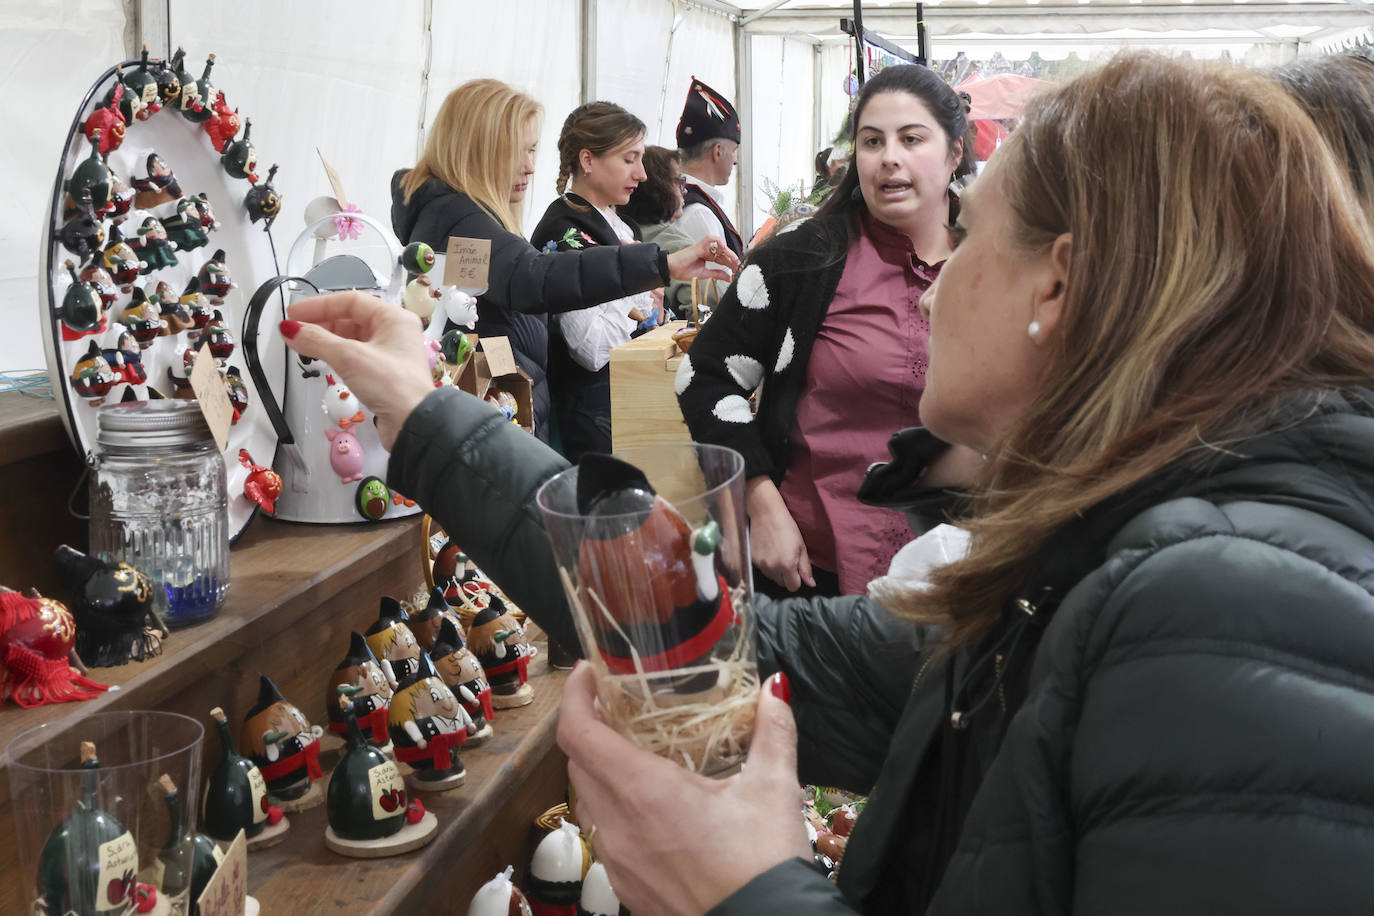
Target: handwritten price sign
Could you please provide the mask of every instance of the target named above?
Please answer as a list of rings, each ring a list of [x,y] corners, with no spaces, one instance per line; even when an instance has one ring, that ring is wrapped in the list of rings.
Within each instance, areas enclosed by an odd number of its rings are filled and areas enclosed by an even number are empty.
[[[198,900],[201,916],[244,916],[247,891],[246,843],[245,833],[241,829]]]
[[[479,295],[487,290],[491,247],[491,240],[450,237],[446,249],[443,285],[452,286],[474,295]]]

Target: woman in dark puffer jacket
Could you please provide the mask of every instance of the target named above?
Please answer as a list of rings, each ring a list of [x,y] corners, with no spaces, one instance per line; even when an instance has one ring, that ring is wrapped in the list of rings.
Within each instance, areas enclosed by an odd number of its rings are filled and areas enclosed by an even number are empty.
[[[1374,344],[1374,265],[1365,222],[1310,120],[1262,74],[1126,55],[1040,99],[964,199],[954,253],[924,302],[931,319],[930,365],[920,418],[933,433],[988,456],[971,496],[969,555],[933,574],[928,590],[891,590],[891,615],[870,598],[757,601],[760,669],[778,674],[763,693],[750,761],[740,775],[712,782],[635,749],[600,722],[590,668],[579,667],[566,686],[559,732],[585,824],[620,896],[634,911],[660,913],[1370,913],[1374,904]],[[394,440],[389,483],[419,499],[556,639],[570,636],[567,612],[533,504],[536,488],[563,464],[461,392],[429,391],[414,319],[354,293],[298,302],[285,333],[300,352],[325,357],[378,414],[384,442]],[[834,885],[813,870],[798,815],[797,778],[871,792]],[[913,492],[910,455],[898,454],[871,489]]]
[[[670,255],[652,244],[542,255],[520,235],[523,202],[534,167],[542,108],[534,99],[497,80],[479,78],[457,87],[445,98],[429,130],[423,155],[413,169],[396,171],[392,179],[392,228],[403,243],[425,242],[442,256],[451,236],[491,240],[488,289],[478,297],[477,335],[509,337],[518,365],[532,378],[536,433],[546,440],[548,335],[547,313],[569,311],[664,286],[670,278],[729,277],[705,266],[710,259],[736,269],[738,262],[720,239],[707,239]]]

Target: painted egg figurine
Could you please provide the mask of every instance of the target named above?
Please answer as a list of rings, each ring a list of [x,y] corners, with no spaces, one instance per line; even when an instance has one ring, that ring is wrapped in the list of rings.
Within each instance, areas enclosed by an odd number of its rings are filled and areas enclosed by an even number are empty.
[[[149,68],[149,52],[145,44],[142,49],[139,66],[123,77],[125,89],[135,97],[141,105],[135,117],[144,122],[161,110],[162,106],[158,90],[158,84],[155,75]]]
[[[352,631],[348,652],[330,676],[325,695],[329,718],[329,730],[338,734],[347,734],[346,720],[337,700],[340,686],[349,688],[348,694],[359,726],[378,747],[386,746],[390,740],[387,728],[387,713],[393,690],[374,655],[361,634]]]
[[[141,178],[135,177],[132,182],[136,191],[135,205],[141,209],[149,209],[182,197],[182,190],[171,168],[165,160],[155,152],[150,152],[145,160],[146,176]]]
[[[134,287],[132,299],[120,315],[120,322],[124,324],[134,336],[141,349],[147,349],[156,339],[162,329],[161,318],[156,308],[148,300],[142,288]]]
[[[197,115],[196,110],[200,108],[198,83],[195,77],[186,69],[185,60],[186,54],[185,49],[179,46],[171,61],[170,67],[178,85],[178,95],[175,102],[175,108],[190,120],[195,120],[190,116],[185,114],[188,110]]]
[[[484,740],[492,734],[490,720],[495,717],[491,688],[485,677],[481,664],[464,643],[455,619],[445,616],[441,621],[438,634],[430,653],[436,669],[445,682],[460,700],[472,723],[468,739],[479,741]]]
[[[275,501],[280,497],[283,490],[283,481],[279,474],[269,467],[256,464],[247,449],[240,449],[238,457],[240,465],[249,470],[244,487],[244,493],[247,498],[259,506],[270,515],[275,513]]]
[[[86,335],[103,331],[106,326],[100,291],[93,283],[80,279],[76,273],[74,264],[69,260],[64,263],[72,282],[64,294],[63,300],[55,311],[62,324],[62,339],[74,340]]]
[[[101,264],[98,260],[92,260],[79,274],[80,280],[93,286],[97,292],[103,308],[109,308],[119,299],[119,290],[109,272]]]
[[[537,845],[531,860],[527,890],[532,905],[537,909],[544,907],[568,908],[559,912],[575,912],[581,896],[582,882],[591,864],[591,851],[576,825],[562,819],[559,827],[545,836]]]
[[[208,55],[201,77],[188,82],[186,76],[178,74],[183,84],[184,94],[188,85],[195,94],[195,101],[189,105],[185,104],[183,95],[182,116],[195,123],[202,123],[211,116],[210,105],[217,92],[210,81],[210,74],[216,59],[213,53]]]
[[[176,244],[179,250],[191,251],[208,244],[209,239],[202,225],[201,215],[199,211],[200,199],[196,197],[186,197],[178,201],[176,213],[162,220],[163,226],[168,238]]]
[[[492,593],[487,599],[487,603],[474,618],[468,632],[469,647],[481,663],[487,680],[493,691],[493,704],[496,709],[511,708],[526,705],[533,701],[533,691],[528,682],[528,664],[532,656],[531,648],[521,642],[522,630],[515,618],[508,614],[503,599]]]
[[[155,217],[147,217],[137,231],[137,238],[132,244],[143,263],[140,273],[146,275],[163,268],[177,265],[178,261],[174,253],[175,246],[167,237],[166,231],[162,225]]]
[[[621,909],[621,903],[610,883],[603,864],[599,862],[593,862],[583,878],[581,894],[578,906],[578,916],[618,916]]]
[[[712,520],[693,530],[679,511],[656,493],[640,469],[609,456],[590,453],[580,461],[576,494],[579,513],[587,517],[586,534],[578,551],[583,606],[603,606],[613,620],[593,627],[601,656],[612,673],[628,675],[637,671],[631,648],[638,652],[638,663],[648,672],[688,667],[707,657],[735,619],[725,580],[715,571],[714,556],[720,537],[719,526]],[[696,681],[716,676],[710,673],[671,686],[676,690],[703,689]],[[626,523],[626,516],[638,517],[633,528]]]
[[[90,153],[76,168],[67,184],[67,190],[73,202],[82,200],[82,191],[89,191],[92,205],[98,214],[103,212],[109,201],[111,189],[112,174],[102,158],[99,146],[102,131],[97,129],[92,132]]]
[[[106,360],[98,343],[93,339],[86,353],[74,366],[69,377],[77,396],[91,400],[93,404],[99,404],[119,380],[118,376]]]
[[[229,107],[222,92],[217,92],[214,100],[211,105],[211,116],[202,123],[203,128],[210,137],[212,145],[216,152],[223,153],[226,147],[239,130],[241,123],[237,110]]]
[[[76,213],[66,220],[58,233],[59,239],[64,248],[83,260],[89,258],[93,253],[101,251],[105,242],[105,231],[95,212],[88,189],[83,189],[81,199]]]
[[[404,611],[396,600],[389,596],[381,596],[379,617],[364,634],[369,648],[377,659],[390,685],[395,689],[400,681],[414,673],[418,668],[422,653],[413,632],[409,629]]]
[[[426,273],[433,268],[437,260],[433,248],[424,242],[413,242],[406,246],[399,258],[399,264],[406,269],[409,274],[414,275]]]
[[[77,598],[71,605],[78,629],[75,648],[85,663],[95,666],[115,666],[161,654],[161,642],[146,626],[152,616],[153,585],[144,573],[127,563],[104,561],[62,544],[56,551],[56,566],[59,582]]]
[[[363,422],[365,418],[360,401],[348,388],[331,374],[326,374],[327,387],[323,404],[326,415],[332,424],[343,430],[354,424]]]
[[[384,517],[390,506],[390,490],[378,476],[367,476],[361,482],[355,495],[355,505],[359,513],[366,521],[377,521]]]
[[[227,396],[234,411],[231,424],[236,424],[247,410],[250,402],[248,388],[238,367],[230,366],[225,370],[224,377]],[[277,495],[281,495],[279,489]]]
[[[252,118],[245,118],[243,136],[228,143],[222,152],[221,163],[225,171],[232,177],[238,179],[246,179],[255,184],[258,178],[255,172],[256,166],[256,151],[251,139]]]
[[[467,916],[532,916],[532,910],[523,893],[513,884],[512,877],[515,868],[509,865],[504,871],[480,887],[471,901],[467,911]]]
[[[266,780],[270,794],[285,801],[298,800],[310,790],[311,782],[323,776],[319,760],[319,730],[313,728],[297,707],[285,699],[269,677],[261,675],[258,701],[248,713],[240,731],[240,744]]]
[[[227,360],[235,349],[236,343],[225,322],[223,315],[219,310],[215,310],[202,332],[201,339],[209,348],[213,357],[219,360]]]
[[[0,633],[0,656],[10,660],[8,666],[0,666],[0,704],[9,699],[25,709],[52,703],[89,699],[108,689],[72,667],[70,661],[76,634],[75,618],[61,602],[34,594],[30,596],[0,586],[0,621],[6,626]]]
[[[125,220],[132,207],[136,193],[130,185],[117,175],[112,175],[111,190],[109,205],[108,216],[113,224],[117,225]]]
[[[225,262],[226,257],[223,249],[217,249],[202,267],[197,275],[200,288],[211,300],[215,304],[223,304],[223,299],[234,286],[230,273]]]
[[[101,154],[106,156],[121,145],[126,133],[126,120],[120,106],[126,89],[117,81],[102,106],[91,113],[83,124],[83,132],[88,139],[95,142]]]
[[[169,336],[178,334],[194,327],[194,320],[189,310],[175,294],[163,295],[155,292],[154,296],[150,298],[156,301],[162,326],[162,336]]]
[[[356,699],[340,692],[329,704],[331,717],[337,714],[344,718],[348,747],[331,776],[327,792],[328,841],[335,838],[352,841],[379,840],[396,835],[406,825],[409,800],[404,781],[396,764],[366,737],[356,716]]]
[[[405,288],[402,301],[403,307],[419,316],[424,327],[428,327],[440,296],[439,291],[435,289],[429,277],[422,274],[409,281]]]
[[[121,230],[117,225],[110,228],[102,258],[102,264],[109,272],[121,291],[126,293],[130,292],[140,273],[142,265],[135,251],[125,240]]]
[[[182,93],[181,83],[177,75],[179,64],[175,67],[164,61],[158,61],[154,68],[153,73],[157,86],[157,92],[159,100],[164,107],[171,108],[179,107]]]
[[[249,214],[250,222],[266,221],[263,229],[269,229],[281,210],[282,196],[272,184],[278,168],[274,163],[269,170],[265,182],[250,189],[245,196],[245,205]]]
[[[429,659],[422,657],[416,670],[399,683],[391,699],[388,715],[388,729],[394,748],[396,760],[410,765],[418,785],[429,784],[430,788],[448,788],[461,782],[466,772],[457,750],[467,739],[466,715],[460,703],[438,675]]]

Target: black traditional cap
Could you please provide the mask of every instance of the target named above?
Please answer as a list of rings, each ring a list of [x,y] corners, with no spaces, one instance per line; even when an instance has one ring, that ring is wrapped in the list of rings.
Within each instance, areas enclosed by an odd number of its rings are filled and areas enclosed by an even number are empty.
[[[398,600],[390,596],[383,595],[380,600],[380,605],[379,620],[394,620],[400,622],[404,622],[408,620],[408,616]]]
[[[439,675],[428,655],[420,654],[416,671],[401,680],[395,690],[397,694],[418,682],[431,677],[437,678]]]
[[[425,623],[430,621],[448,611],[449,607],[443,596],[443,591],[436,586],[431,592],[427,604],[415,614],[413,618],[416,622]]]
[[[183,295],[200,292],[201,288],[200,279],[196,276],[192,276],[186,285],[183,291]]]
[[[608,455],[590,452],[580,458],[578,465],[576,497],[578,512],[594,521],[587,522],[586,537],[597,540],[612,540],[637,529],[648,516],[654,505],[656,494],[643,472],[633,465]]]
[[[377,665],[376,657],[368,646],[364,637],[355,631],[350,633],[350,646],[347,654],[341,662],[336,666],[336,670],[341,670],[361,665],[369,661]]]
[[[465,643],[452,619],[446,617],[441,624],[438,636],[429,654],[431,658],[437,659],[446,657],[465,647]]]
[[[278,702],[286,702],[284,698],[272,680],[265,675],[261,675],[259,696],[256,703],[245,716],[246,720],[264,711]]]
[[[741,130],[739,117],[733,105],[721,95],[693,76],[676,132],[676,139],[679,148],[685,149],[714,138],[733,140],[737,143],[741,141]]]
[[[469,630],[491,623],[499,618],[505,612],[504,603],[497,607],[498,599],[493,595],[491,604],[479,611],[469,626]]]

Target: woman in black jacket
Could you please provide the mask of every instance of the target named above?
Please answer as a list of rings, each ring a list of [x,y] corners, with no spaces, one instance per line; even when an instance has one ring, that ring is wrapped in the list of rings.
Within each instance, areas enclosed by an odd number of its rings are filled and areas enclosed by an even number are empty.
[[[522,205],[534,167],[542,108],[532,98],[495,79],[468,81],[451,92],[441,106],[428,133],[424,153],[413,169],[396,171],[392,179],[392,228],[403,243],[423,241],[442,254],[450,237],[488,239],[492,241],[487,291],[478,297],[478,336],[509,336],[518,365],[532,378],[536,433],[545,438],[549,399],[546,377],[548,343],[547,314],[583,308],[605,300],[664,286],[670,278],[725,277],[719,270],[706,267],[711,258],[732,268],[739,266],[720,239],[709,239],[670,256],[653,244],[543,257],[520,234]]]
[[[982,451],[987,461],[972,493],[967,556],[932,573],[924,588],[900,583],[884,592],[891,615],[870,598],[755,600],[760,673],[778,673],[761,697],[750,759],[741,775],[710,781],[636,749],[599,719],[592,666],[576,669],[565,690],[559,728],[582,823],[621,898],[636,912],[673,913],[1370,913],[1374,903],[1374,405],[1374,256],[1352,194],[1313,125],[1279,87],[1255,72],[1130,55],[1057,88],[1037,102],[970,191],[953,234],[959,246],[923,303],[931,318],[931,363],[920,415],[931,432]],[[430,391],[415,319],[354,293],[296,303],[286,334],[299,351],[326,358],[377,413],[383,442],[394,442],[389,483],[418,499],[555,639],[571,635],[567,612],[533,504],[536,488],[565,465],[462,392]],[[834,885],[813,869],[798,814],[797,778],[870,793]],[[923,459],[902,454],[874,474],[890,491],[919,492]]]

